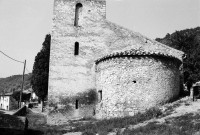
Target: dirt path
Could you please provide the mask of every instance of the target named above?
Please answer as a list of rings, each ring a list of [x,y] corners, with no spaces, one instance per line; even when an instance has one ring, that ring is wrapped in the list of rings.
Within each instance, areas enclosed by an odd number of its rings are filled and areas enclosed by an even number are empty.
[[[15,111],[11,111],[1,110],[0,109],[1,113],[5,114],[9,114],[10,115],[14,114]]]

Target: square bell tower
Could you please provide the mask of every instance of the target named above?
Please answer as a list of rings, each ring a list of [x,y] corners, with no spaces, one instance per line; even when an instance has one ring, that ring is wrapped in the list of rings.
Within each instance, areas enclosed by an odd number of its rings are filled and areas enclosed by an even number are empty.
[[[51,35],[50,65],[49,70],[49,78],[48,97],[50,112],[60,108],[57,107],[66,105],[63,101],[69,97],[73,97],[80,93],[87,91],[90,89],[95,89],[94,64],[94,60],[100,56],[106,50],[106,46],[103,37],[100,35],[103,35],[102,27],[106,18],[106,0],[54,0],[53,25]],[[81,113],[75,116],[72,116],[76,110],[77,103],[70,103],[72,106],[71,117],[83,117]],[[66,114],[69,116],[69,111],[63,111],[62,115],[64,118],[56,118],[59,119],[64,119]],[[48,118],[54,117],[55,119],[57,114],[52,115],[48,115]]]

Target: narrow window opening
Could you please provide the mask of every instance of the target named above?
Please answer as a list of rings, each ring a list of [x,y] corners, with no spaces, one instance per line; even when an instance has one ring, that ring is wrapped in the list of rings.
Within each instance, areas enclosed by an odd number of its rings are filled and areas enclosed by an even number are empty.
[[[93,110],[93,116],[96,115],[96,111],[94,107]]]
[[[79,43],[77,42],[75,42],[74,55],[79,55]]]
[[[78,109],[78,100],[76,100],[76,103],[75,108]]]
[[[80,13],[83,6],[81,3],[77,3],[76,6],[75,13],[75,17],[74,26],[78,26],[79,16]]]
[[[99,101],[102,101],[102,90],[100,90],[98,91],[99,95]]]
[[[8,107],[7,105],[7,110],[9,110]]]

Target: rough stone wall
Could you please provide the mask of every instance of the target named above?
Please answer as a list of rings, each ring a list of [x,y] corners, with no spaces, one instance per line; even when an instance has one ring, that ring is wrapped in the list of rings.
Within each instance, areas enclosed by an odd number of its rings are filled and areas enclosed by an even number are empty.
[[[51,93],[68,94],[73,94],[94,86],[93,81],[91,76],[92,74],[91,70],[96,56],[106,48],[100,36],[102,34],[101,29],[98,25],[104,17],[102,11],[104,8],[103,2],[99,1],[94,2],[83,0],[55,0],[52,37],[51,47],[50,66],[49,86],[50,96],[52,96]],[[78,1],[82,3],[84,8],[80,14],[79,28],[74,26],[75,6]],[[75,56],[74,53],[74,48],[75,42],[79,42],[79,55]]]
[[[108,21],[106,21],[106,9],[105,11],[106,1],[104,0],[55,0],[54,7],[54,12],[52,34],[50,61],[49,86],[49,99],[52,99],[53,102],[59,102],[59,95],[74,95],[79,92],[95,87],[94,70],[94,61],[98,58],[110,53],[114,51],[120,51],[127,50],[133,48],[138,49],[143,48],[144,50],[161,52],[176,55],[177,53],[177,57],[181,57],[182,53],[176,50],[158,43],[147,38],[138,33],[129,30]],[[80,16],[79,23],[79,27],[74,26],[75,11],[75,7],[76,3],[82,3],[83,7]],[[80,47],[78,56],[74,56],[74,46],[75,42],[79,42]]]
[[[160,52],[164,54],[169,54],[181,59],[182,52],[171,48],[152,40],[136,32],[133,32],[127,29],[106,20],[106,0],[55,0],[54,4],[53,21],[51,44],[50,59],[49,77],[48,100],[49,104],[55,107],[50,106],[50,111],[53,109],[62,109],[62,107],[67,105],[60,100],[71,96],[71,97],[75,96],[79,93],[95,87],[95,66],[94,61],[99,58],[108,54],[114,52],[132,49],[142,49],[147,52],[150,51]],[[80,110],[82,109],[76,110],[73,102],[72,106],[72,110],[61,113],[57,110],[57,113],[54,115],[48,115],[49,120],[54,120],[54,122],[67,119],[66,117],[83,117],[84,112]],[[78,26],[74,26],[75,16],[75,8],[77,3],[81,3],[83,6],[81,9],[79,16]],[[79,42],[79,55],[74,56],[74,50],[75,42]],[[92,108],[89,114],[92,114],[93,110]],[[83,110],[88,110],[83,107]]]
[[[178,96],[180,83],[179,76],[180,73],[178,68],[179,68],[178,62],[172,59],[157,57],[134,56],[132,57],[121,57],[115,58],[108,60],[103,61],[98,64],[96,70],[97,74],[96,79],[97,91],[102,90],[102,98],[97,105],[96,110],[96,117],[100,119],[105,118],[131,116],[138,112],[144,111],[144,110],[149,108],[166,102]]]
[[[94,66],[94,61],[101,53],[106,51],[106,47],[103,41],[104,41],[103,37],[101,36],[103,33],[101,25],[105,19],[105,0],[55,0],[54,7],[54,12],[51,44],[50,59],[49,85],[48,94],[49,104],[64,105],[59,99],[67,97],[74,96],[78,93],[83,92],[95,87]],[[78,26],[74,26],[75,14],[75,8],[77,3],[81,3],[83,6],[79,15],[79,21]],[[79,55],[74,55],[75,42],[79,42]],[[52,119],[58,120],[63,118],[56,117]],[[49,115],[49,118],[54,117],[54,116]],[[72,104],[73,108],[76,105]],[[75,117],[80,117],[76,115]],[[75,113],[71,113],[72,115]],[[62,115],[66,114],[59,114]]]

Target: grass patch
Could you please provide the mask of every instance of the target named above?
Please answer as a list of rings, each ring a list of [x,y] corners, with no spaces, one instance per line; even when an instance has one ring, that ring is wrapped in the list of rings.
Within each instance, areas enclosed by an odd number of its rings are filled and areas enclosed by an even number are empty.
[[[97,121],[92,123],[90,123],[83,125],[74,125],[74,127],[77,127],[73,130],[71,131],[76,132],[83,132],[84,134],[85,135],[95,134],[97,133],[101,135],[104,135],[112,131],[117,128],[126,128],[127,126],[136,124],[153,118],[158,117],[162,115],[162,111],[159,109],[155,107],[148,110],[144,113],[139,113],[131,117],[117,118],[110,119],[106,120]]]
[[[166,108],[163,114],[163,117],[169,115],[171,115],[174,111],[174,110],[180,106],[185,102],[187,102],[185,101],[180,100],[176,102],[173,102],[175,103],[171,105],[169,104],[170,105],[165,105],[165,109]],[[186,104],[187,103],[185,103],[185,104]]]
[[[150,123],[144,127],[133,130],[127,130],[122,134],[127,135],[132,135],[130,134],[139,135],[185,135],[180,129],[169,125],[163,124],[159,125],[161,124],[154,123]]]
[[[131,130],[130,129],[126,129],[123,135],[127,135],[131,134],[138,135],[174,135],[191,135],[199,131],[200,131],[200,115],[198,114],[187,114],[182,116],[168,119],[167,122],[162,124],[154,122],[152,123],[147,124],[146,126]]]

